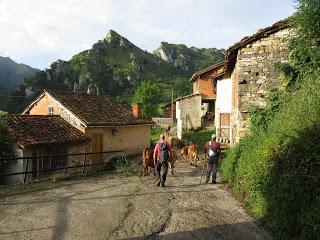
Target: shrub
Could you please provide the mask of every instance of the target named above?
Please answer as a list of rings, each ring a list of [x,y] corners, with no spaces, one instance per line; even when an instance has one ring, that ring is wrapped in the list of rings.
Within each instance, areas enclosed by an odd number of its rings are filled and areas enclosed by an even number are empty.
[[[210,140],[212,134],[215,133],[215,130],[203,130],[201,131],[195,132],[191,132],[191,131],[183,133],[182,137],[182,141],[183,141],[188,144],[195,143],[193,144],[198,144],[200,151],[204,148],[205,143]]]

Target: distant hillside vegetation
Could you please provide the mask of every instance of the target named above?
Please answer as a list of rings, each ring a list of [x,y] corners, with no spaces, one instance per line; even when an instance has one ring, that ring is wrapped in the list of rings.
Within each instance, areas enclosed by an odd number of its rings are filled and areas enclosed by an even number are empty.
[[[16,87],[23,82],[24,78],[28,77],[34,74],[40,70],[36,69],[24,64],[18,64],[8,57],[1,57],[0,55],[0,93],[2,93],[10,89],[12,89]]]

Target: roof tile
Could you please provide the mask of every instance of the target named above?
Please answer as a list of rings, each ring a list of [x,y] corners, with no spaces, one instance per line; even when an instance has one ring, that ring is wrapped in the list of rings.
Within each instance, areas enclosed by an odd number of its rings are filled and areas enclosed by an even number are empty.
[[[152,121],[141,117],[138,118],[134,116],[130,110],[120,104],[116,102],[114,98],[108,96],[87,94],[83,93],[61,92],[54,91],[50,90],[46,90],[46,92],[57,100],[72,112],[84,122],[88,126],[118,126],[133,125],[152,124]]]
[[[81,143],[90,141],[89,137],[68,123],[59,116],[53,115],[8,115],[7,121],[9,133],[16,137],[17,144],[23,147],[30,146],[35,146],[51,144],[74,143]]]

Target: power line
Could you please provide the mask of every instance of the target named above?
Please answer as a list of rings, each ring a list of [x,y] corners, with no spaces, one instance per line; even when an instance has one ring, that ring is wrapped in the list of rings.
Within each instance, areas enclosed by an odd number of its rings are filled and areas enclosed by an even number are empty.
[[[1,95],[0,93],[0,97],[15,98],[22,98],[31,99],[35,99],[38,97],[29,97],[25,96],[11,95]]]

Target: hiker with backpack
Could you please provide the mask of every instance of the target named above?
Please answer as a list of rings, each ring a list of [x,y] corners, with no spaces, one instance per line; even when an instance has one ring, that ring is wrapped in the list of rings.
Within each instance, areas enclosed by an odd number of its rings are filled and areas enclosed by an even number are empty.
[[[168,164],[170,156],[170,153],[172,149],[171,145],[165,141],[165,135],[161,133],[159,142],[155,145],[153,157],[154,163],[156,167],[157,186],[161,186],[164,187],[168,170]],[[161,174],[161,168],[162,170],[162,177]]]
[[[212,134],[211,139],[210,141],[206,143],[204,152],[206,157],[207,163],[206,179],[205,183],[208,183],[210,179],[211,171],[212,173],[212,184],[216,184],[216,177],[219,159],[221,152],[220,144],[217,142],[216,141],[216,135],[214,134]]]

